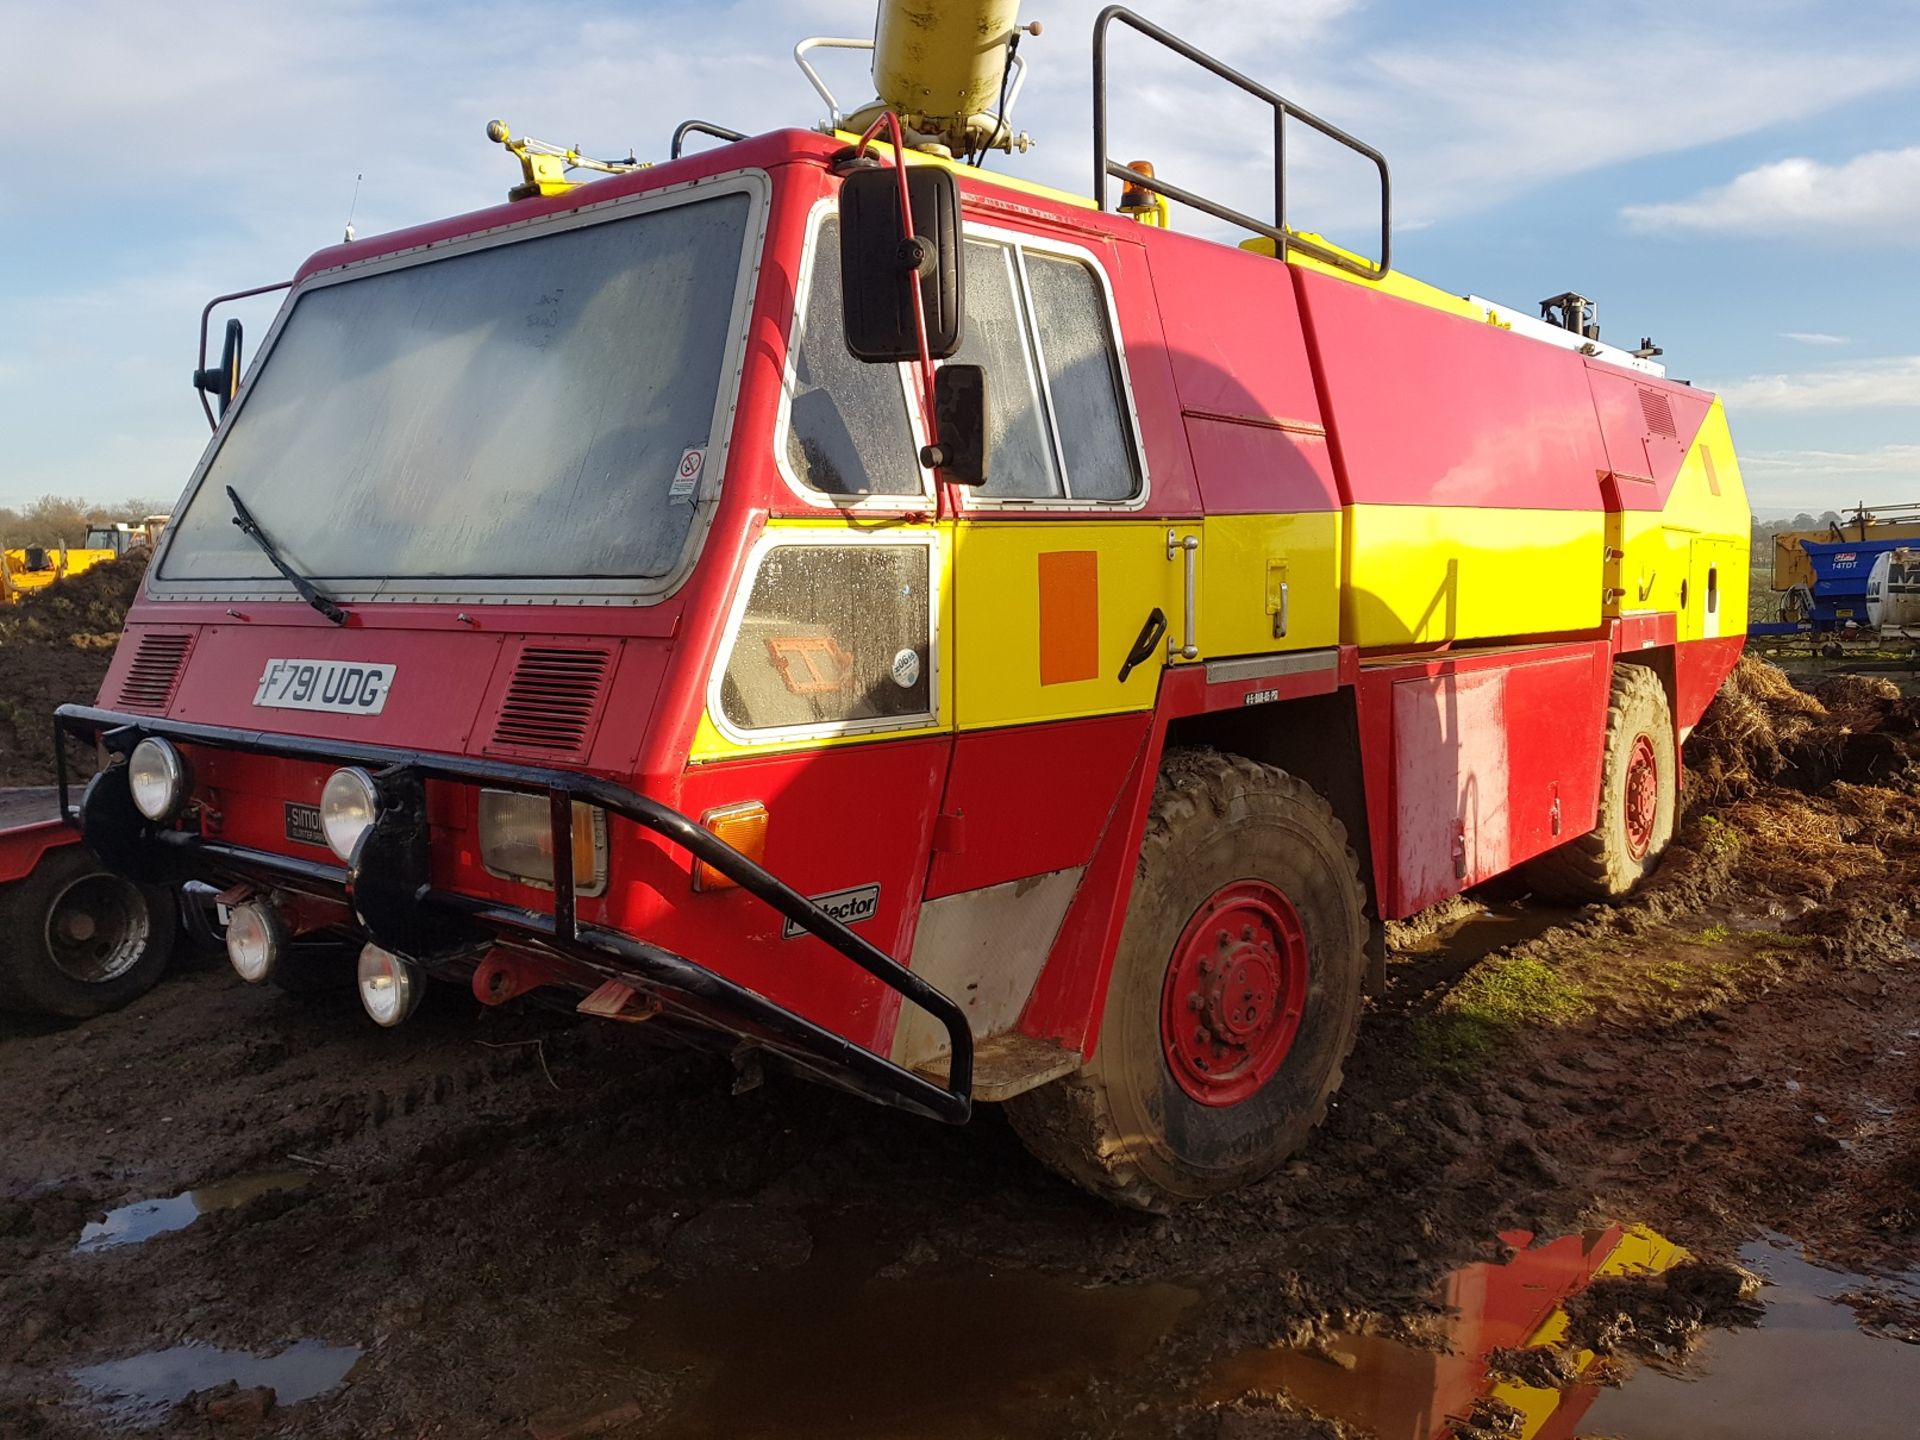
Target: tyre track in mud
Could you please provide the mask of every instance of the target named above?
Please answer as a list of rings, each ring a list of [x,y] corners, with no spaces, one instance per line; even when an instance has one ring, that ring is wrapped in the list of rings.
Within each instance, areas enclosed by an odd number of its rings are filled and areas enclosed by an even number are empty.
[[[1770,1229],[1847,1263],[1919,1260],[1920,964],[1913,945],[1920,808],[1906,782],[1868,789],[1817,776],[1803,790],[1702,765],[1723,792],[1695,816],[1657,880],[1624,906],[1580,911],[1509,951],[1401,955],[1390,994],[1375,1005],[1325,1128],[1283,1173],[1247,1191],[1159,1218],[1112,1212],[1041,1172],[995,1113],[952,1131],[783,1079],[735,1097],[724,1062],[651,1043],[644,1029],[484,1008],[447,991],[393,1035],[367,1027],[351,995],[304,999],[249,989],[205,958],[124,1013],[65,1030],[0,1020],[0,1093],[12,1098],[0,1166],[0,1434],[60,1438],[104,1433],[69,1376],[76,1367],[190,1340],[264,1352],[301,1337],[365,1349],[346,1385],[303,1404],[237,1420],[182,1406],[149,1434],[520,1436],[560,1415],[620,1417],[606,1433],[640,1435],[685,1409],[712,1377],[700,1356],[637,1355],[625,1337],[652,1298],[712,1294],[742,1305],[845,1237],[908,1276],[967,1265],[1058,1272],[1083,1285],[1179,1285],[1195,1298],[1123,1364],[1094,1355],[1023,1394],[1024,1435],[1332,1436],[1338,1429],[1261,1403],[1199,1404],[1200,1379],[1224,1354],[1345,1325],[1431,1341],[1436,1280],[1454,1265],[1497,1252],[1501,1230],[1553,1235],[1605,1220],[1644,1221],[1709,1257]],[[83,1224],[123,1201],[288,1166],[313,1178],[137,1245],[72,1255]],[[795,1313],[791,1326],[860,1333],[845,1314]]]

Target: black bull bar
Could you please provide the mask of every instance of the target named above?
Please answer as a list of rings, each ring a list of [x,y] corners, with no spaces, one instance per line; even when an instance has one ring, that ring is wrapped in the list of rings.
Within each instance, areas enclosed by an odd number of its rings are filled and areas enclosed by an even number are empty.
[[[64,739],[71,735],[123,759],[141,739],[155,735],[204,747],[367,767],[381,799],[380,815],[348,867],[285,856],[156,826],[133,805],[124,763],[106,766],[88,783],[78,810],[83,837],[104,862],[136,879],[177,882],[208,868],[272,875],[343,888],[376,944],[419,960],[457,954],[506,931],[527,935],[599,976],[691,998],[711,1018],[743,1021],[745,1031],[798,1065],[875,1100],[951,1123],[965,1123],[971,1110],[973,1039],[965,1013],[954,1001],[689,817],[615,782],[574,772],[474,758],[130,715],[94,707],[65,704],[54,720],[61,812],[71,814]],[[577,801],[622,817],[691,853],[938,1021],[952,1046],[948,1085],[941,1086],[684,957],[627,934],[578,920],[574,885],[572,805]],[[549,798],[554,881],[552,914],[436,890],[428,882],[424,787],[426,780],[475,783]]]

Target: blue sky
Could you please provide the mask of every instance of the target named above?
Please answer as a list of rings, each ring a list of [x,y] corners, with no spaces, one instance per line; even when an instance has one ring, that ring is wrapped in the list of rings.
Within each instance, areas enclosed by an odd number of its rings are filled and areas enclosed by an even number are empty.
[[[1252,4],[1140,0],[1137,8],[1385,150],[1394,168],[1397,266],[1447,288],[1525,305],[1569,287],[1598,298],[1606,339],[1660,342],[1671,372],[1724,393],[1757,509],[1818,510],[1860,500],[1920,499],[1920,287],[1920,5],[1871,0],[1846,7],[1786,0],[1584,4],[1305,0]],[[286,277],[307,253],[338,238],[360,175],[356,225],[361,235],[497,201],[515,171],[481,133],[488,118],[601,153],[663,157],[672,126],[693,115],[752,130],[819,121],[823,110],[787,54],[803,34],[869,35],[872,0],[762,0],[731,4],[434,4],[207,0],[191,10],[99,0],[6,7],[0,81],[13,137],[11,182],[0,189],[0,505],[55,491],[106,499],[177,495],[207,438],[187,380],[200,305],[212,294]],[[1197,76],[1132,43],[1116,42],[1116,148],[1183,183],[1259,205],[1270,161],[1252,114]],[[1021,14],[1046,26],[1025,48],[1034,70],[1016,118],[1038,145],[994,167],[1083,190],[1089,182],[1088,34],[1095,3],[1029,0]],[[1289,219],[1340,237],[1365,238],[1371,202],[1361,176],[1336,155],[1301,144]],[[829,71],[847,99],[866,99],[864,64],[848,56]],[[271,307],[248,312],[250,340],[264,334]]]

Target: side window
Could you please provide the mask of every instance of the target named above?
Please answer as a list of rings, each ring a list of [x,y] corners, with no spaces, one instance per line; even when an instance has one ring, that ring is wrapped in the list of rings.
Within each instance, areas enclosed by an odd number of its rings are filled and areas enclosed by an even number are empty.
[[[991,462],[988,483],[975,493],[993,497],[1054,498],[1064,494],[1056,467],[1018,278],[1016,251],[1005,245],[971,240],[967,241],[966,308],[963,343],[955,362],[983,365],[987,371],[988,421]]]
[[[794,342],[793,381],[786,449],[788,462],[795,477],[814,490],[841,498],[874,495],[919,497],[924,490],[899,371],[893,366],[860,363],[848,352],[842,334],[842,299],[837,218],[822,221],[816,243],[804,315]]]
[[[1076,499],[1129,500],[1138,490],[1138,481],[1113,338],[1109,326],[1105,297],[1094,273],[1084,264],[1074,260],[1028,252],[1026,262],[1037,332],[1065,469],[1067,493]]]
[[[965,339],[956,360],[986,367],[991,451],[989,482],[973,493],[990,498],[1125,501],[1138,494],[1140,473],[1125,405],[1117,347],[1109,322],[1106,295],[1093,270],[1084,262],[1009,244],[969,239]]]
[[[931,548],[922,544],[779,544],[763,553],[721,683],[721,711],[738,730],[758,730],[924,717],[932,714]]]

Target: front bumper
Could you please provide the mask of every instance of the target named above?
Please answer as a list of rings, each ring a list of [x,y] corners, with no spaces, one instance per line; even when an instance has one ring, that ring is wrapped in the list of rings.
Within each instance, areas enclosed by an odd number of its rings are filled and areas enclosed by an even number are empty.
[[[684,814],[614,782],[578,773],[488,760],[136,716],[71,704],[56,712],[56,741],[73,736],[123,759],[140,740],[151,735],[205,747],[366,767],[381,793],[382,811],[350,868],[248,848],[156,826],[133,806],[124,763],[106,766],[89,782],[77,811],[84,839],[107,864],[137,880],[180,882],[219,872],[290,880],[344,890],[375,944],[422,961],[469,951],[496,938],[529,938],[601,977],[686,999],[701,1013],[796,1063],[873,1099],[954,1124],[970,1117],[974,1044],[967,1018],[957,1003]],[[702,860],[941,1023],[951,1043],[952,1063],[944,1088],[708,969],[636,936],[578,920],[574,889],[572,804],[578,801],[628,819]],[[424,792],[427,780],[483,785],[548,796],[555,861],[551,914],[434,889],[429,880]],[[57,743],[61,813],[71,813],[63,744]]]

